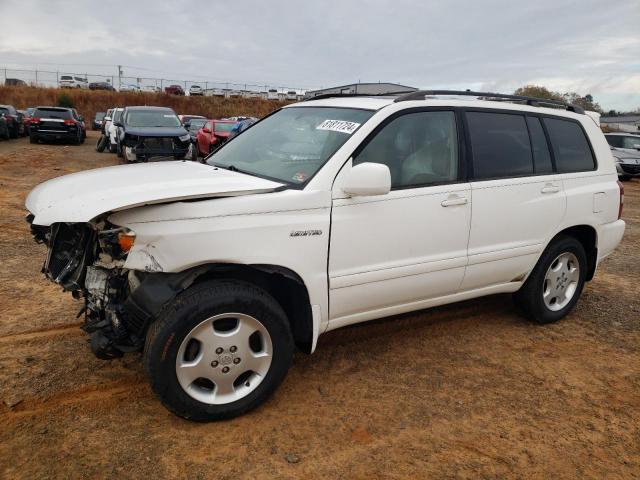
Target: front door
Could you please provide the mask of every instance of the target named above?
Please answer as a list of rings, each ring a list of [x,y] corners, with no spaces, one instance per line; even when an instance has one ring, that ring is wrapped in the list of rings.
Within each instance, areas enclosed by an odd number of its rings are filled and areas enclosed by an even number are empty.
[[[341,190],[337,179],[333,199],[329,266],[330,328],[421,308],[421,302],[457,292],[463,279],[466,264],[471,205],[470,184],[460,180],[464,177],[460,164],[458,132],[455,112],[434,110],[407,113],[391,118],[378,128],[353,157],[352,164],[371,162],[386,164],[392,173],[392,191],[386,195],[376,196],[347,197]],[[352,166],[346,165],[342,174]]]

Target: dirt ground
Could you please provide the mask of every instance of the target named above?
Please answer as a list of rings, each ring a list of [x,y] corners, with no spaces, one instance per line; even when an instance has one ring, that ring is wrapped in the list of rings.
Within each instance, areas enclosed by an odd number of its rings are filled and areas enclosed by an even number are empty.
[[[315,355],[297,354],[287,379],[269,402],[246,416],[222,423],[196,424],[175,417],[163,408],[149,390],[138,353],[111,362],[94,359],[76,315],[81,305],[39,274],[46,248],[33,242],[24,219],[24,200],[29,189],[44,180],[70,172],[118,163],[115,155],[94,152],[94,133],[83,146],[31,145],[24,139],[0,143],[0,478],[46,478],[368,478],[640,478],[640,253],[640,181],[625,183],[627,232],[619,249],[601,265],[594,281],[588,284],[575,311],[563,321],[549,326],[532,325],[516,315],[509,296],[494,296],[335,331],[321,337]]]

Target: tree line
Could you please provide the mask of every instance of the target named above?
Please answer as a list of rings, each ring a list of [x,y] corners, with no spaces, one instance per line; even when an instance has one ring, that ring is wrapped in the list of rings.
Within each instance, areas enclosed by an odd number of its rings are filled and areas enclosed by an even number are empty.
[[[624,112],[620,112],[613,110],[605,112],[595,100],[591,94],[587,94],[583,96],[575,92],[566,92],[564,93],[552,91],[543,86],[533,85],[526,85],[517,89],[514,93],[516,95],[526,96],[556,100],[577,105],[587,110],[595,111],[608,116],[612,116],[628,114],[636,114],[640,113],[640,107],[634,111]]]

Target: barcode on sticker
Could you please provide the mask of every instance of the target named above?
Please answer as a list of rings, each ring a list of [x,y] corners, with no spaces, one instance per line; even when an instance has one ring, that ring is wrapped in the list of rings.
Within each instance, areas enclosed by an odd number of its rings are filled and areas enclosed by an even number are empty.
[[[352,134],[361,124],[353,122],[338,120],[333,120],[327,119],[315,128],[321,130],[326,130],[349,134]]]

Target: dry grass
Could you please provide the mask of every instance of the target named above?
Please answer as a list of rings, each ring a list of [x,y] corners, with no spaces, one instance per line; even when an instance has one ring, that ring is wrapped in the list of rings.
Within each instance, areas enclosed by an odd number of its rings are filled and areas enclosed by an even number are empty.
[[[161,93],[140,93],[80,90],[28,87],[14,87],[0,86],[0,104],[10,104],[19,109],[38,106],[55,106],[59,95],[63,93],[67,94],[71,99],[75,108],[88,120],[93,118],[96,112],[105,111],[109,108],[116,106],[146,105],[171,107],[177,114],[195,114],[213,118],[244,115],[262,117],[287,103],[260,99],[174,96]]]

